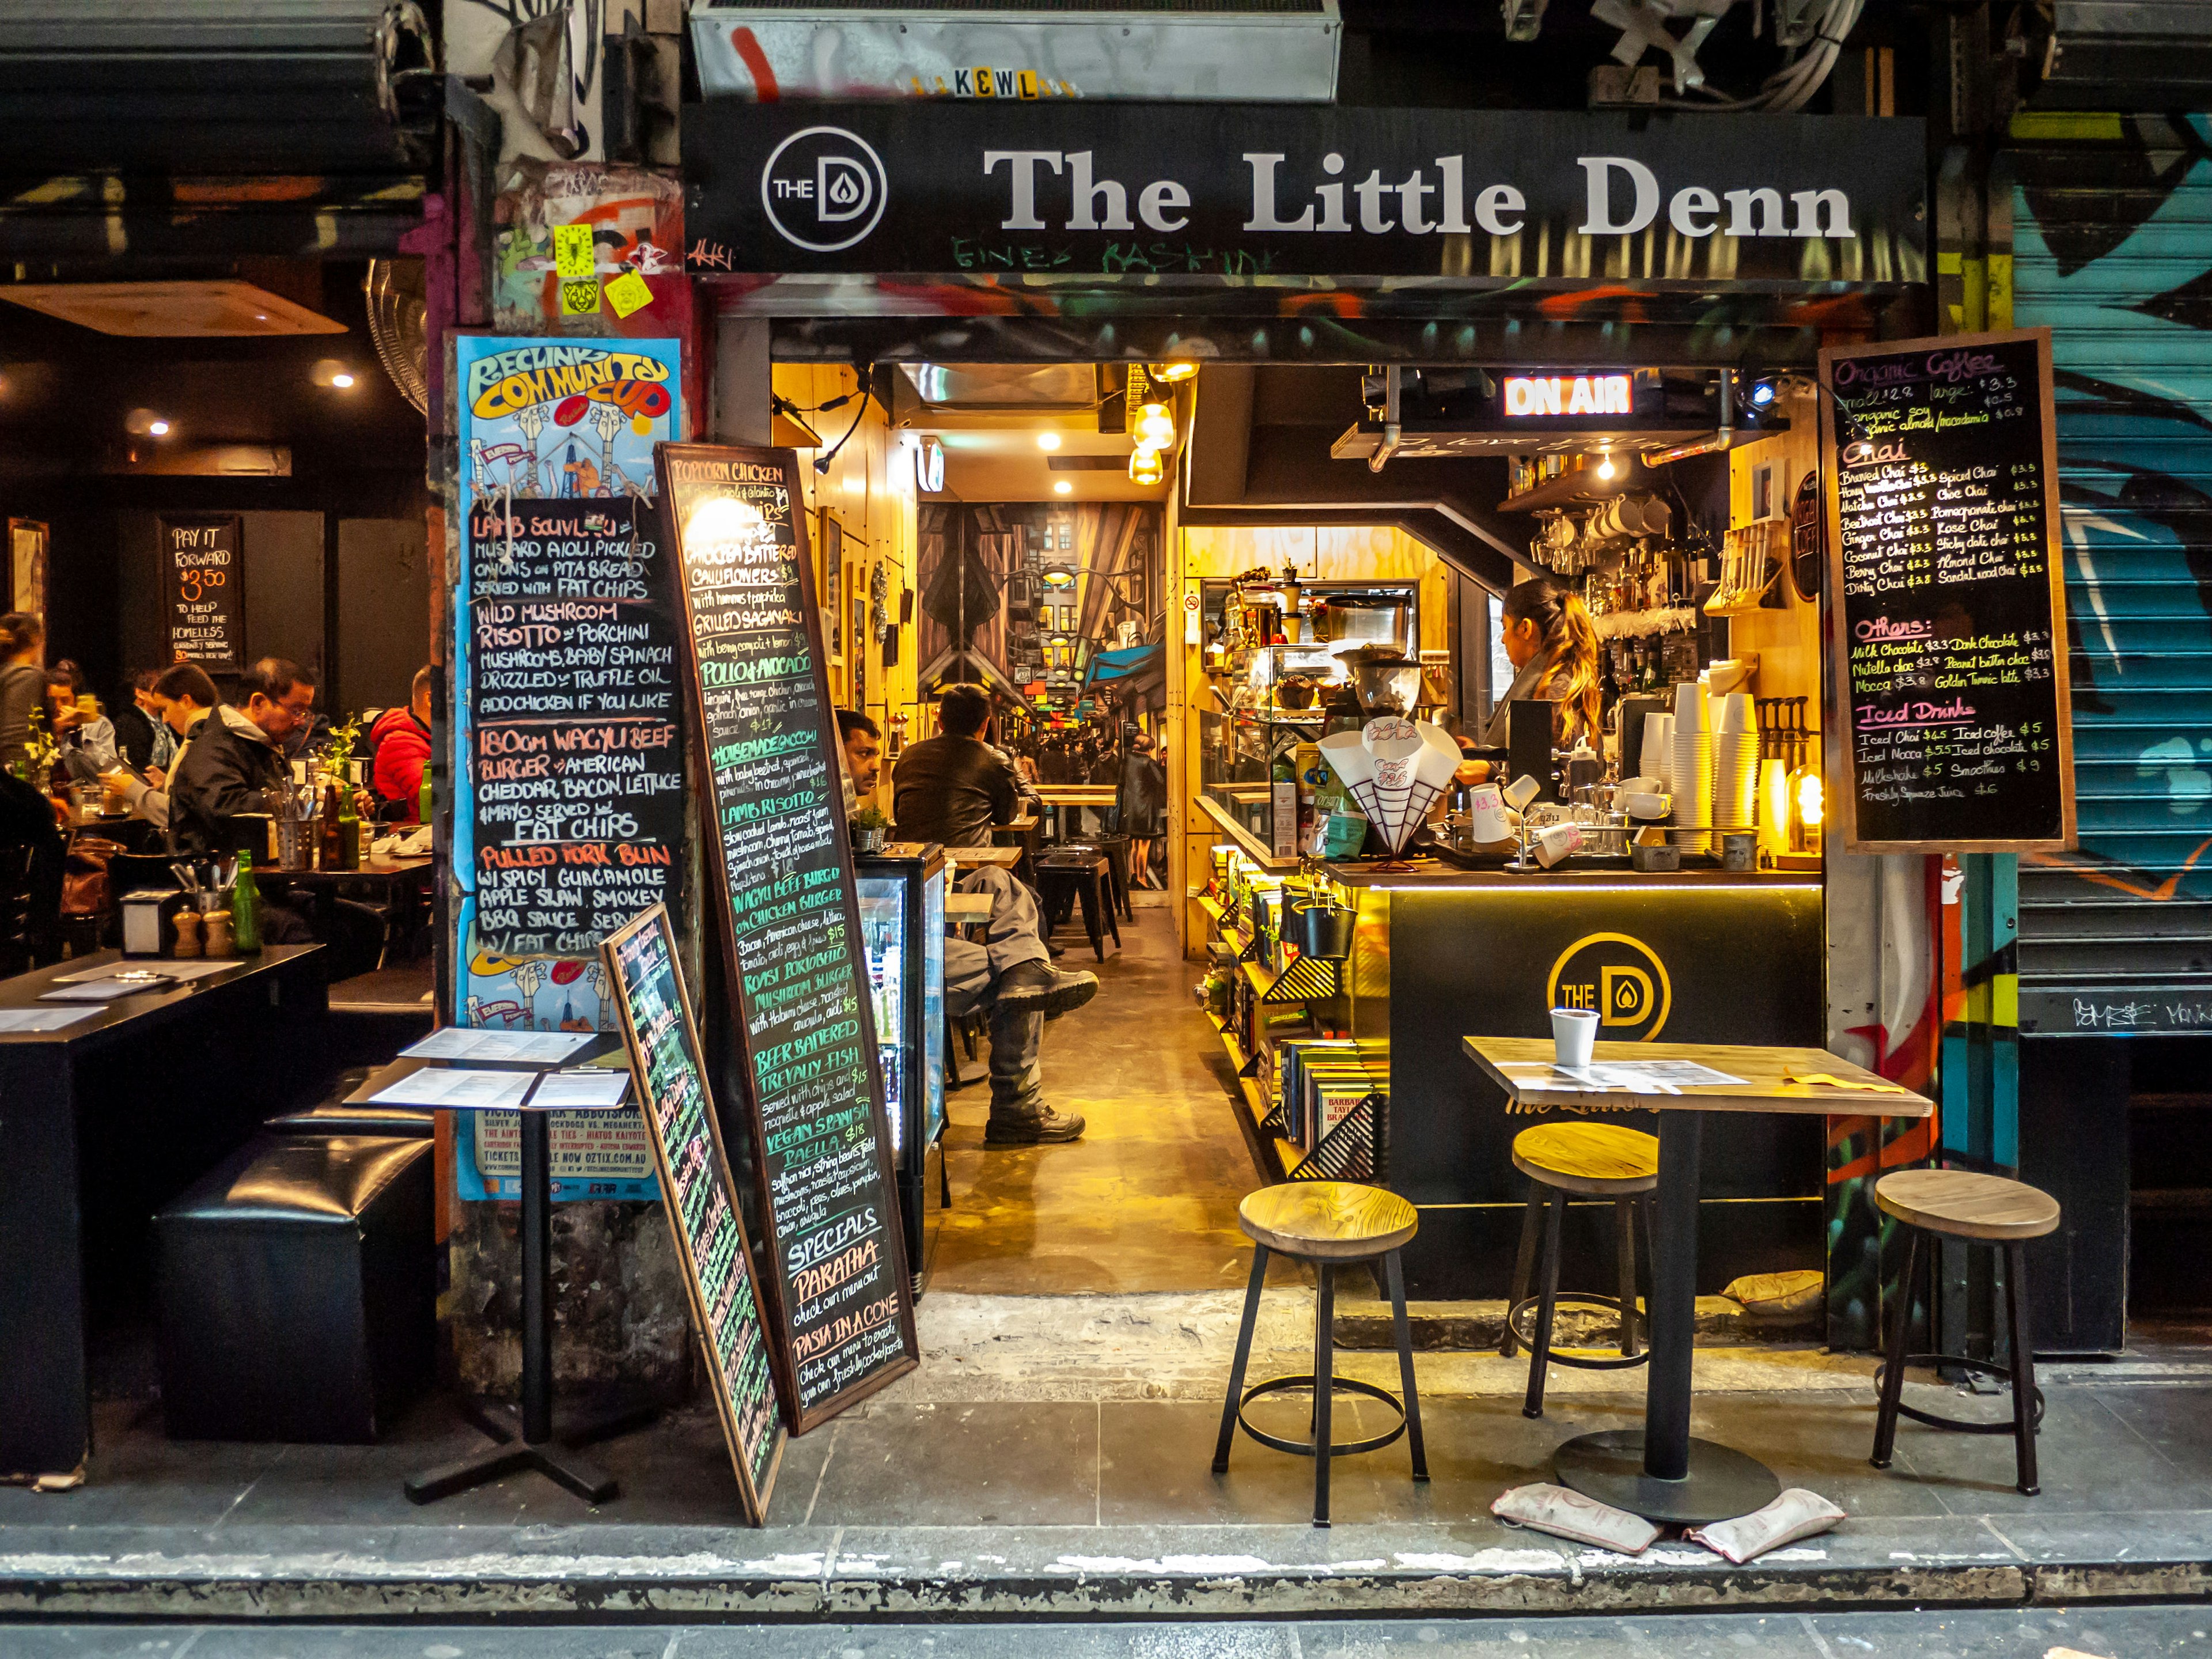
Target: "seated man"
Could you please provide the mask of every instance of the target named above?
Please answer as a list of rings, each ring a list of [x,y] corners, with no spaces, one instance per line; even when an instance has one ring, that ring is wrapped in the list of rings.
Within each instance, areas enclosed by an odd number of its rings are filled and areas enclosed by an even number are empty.
[[[987,1146],[1070,1142],[1082,1134],[1085,1119],[1054,1110],[1042,1101],[1039,1051],[1043,1022],[1091,1001],[1098,988],[1096,975],[1053,968],[1042,937],[1034,895],[1009,872],[990,866],[969,871],[956,883],[957,891],[989,894],[993,902],[982,945],[959,936],[947,937],[945,946],[946,1006],[955,1018],[988,1005],[991,1027],[991,1109],[984,1138]],[[837,713],[848,784],[856,796],[873,792],[881,769],[880,732],[870,716],[842,708]],[[901,758],[902,797],[906,759]]]
[[[266,811],[265,790],[289,782],[290,772],[283,745],[312,715],[315,684],[296,664],[274,658],[256,662],[240,678],[243,708],[224,702],[203,725],[168,775],[170,851],[222,858],[238,851],[236,815]],[[265,857],[264,847],[247,847],[258,861]]]
[[[167,834],[170,826],[170,799],[166,785],[189,750],[190,745],[217,704],[218,694],[206,673],[194,664],[178,664],[157,675],[147,694],[160,726],[173,738],[167,767],[149,766],[143,776],[135,776],[120,767],[104,775],[112,795],[119,795],[131,810]]]
[[[437,670],[427,665],[417,670],[411,683],[410,704],[386,710],[371,729],[370,738],[375,755],[373,780],[376,794],[386,805],[397,804],[398,811],[379,812],[380,818],[406,823],[419,822],[420,787],[429,757],[432,732],[432,700]]]
[[[957,684],[945,688],[939,702],[940,736],[908,745],[898,761],[891,816],[903,841],[940,842],[952,848],[990,845],[992,827],[1015,818],[1027,787],[1003,754],[982,738],[992,709],[988,695],[976,685]]]

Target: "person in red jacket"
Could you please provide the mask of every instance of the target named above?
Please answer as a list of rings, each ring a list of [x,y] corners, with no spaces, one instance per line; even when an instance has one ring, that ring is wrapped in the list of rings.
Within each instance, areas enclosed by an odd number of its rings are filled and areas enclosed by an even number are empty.
[[[383,801],[398,804],[398,811],[383,815],[387,821],[412,823],[419,821],[419,793],[423,772],[430,754],[432,698],[435,671],[428,665],[418,670],[411,683],[410,705],[386,710],[370,728],[374,753],[373,780],[376,793]]]

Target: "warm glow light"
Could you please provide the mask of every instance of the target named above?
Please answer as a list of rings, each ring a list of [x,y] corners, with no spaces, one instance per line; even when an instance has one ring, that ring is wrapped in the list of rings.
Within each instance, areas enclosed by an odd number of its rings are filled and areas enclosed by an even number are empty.
[[[1149,486],[1159,483],[1164,477],[1164,470],[1160,451],[1148,447],[1140,447],[1132,453],[1129,468],[1129,477],[1134,483]]]
[[[1200,363],[1190,360],[1177,360],[1149,365],[1149,374],[1153,380],[1165,384],[1175,384],[1191,379],[1199,372]]]
[[[1054,482],[1053,488],[1055,494],[1064,495],[1072,493],[1073,486],[1070,481],[1063,479]]]
[[[1800,777],[1797,787],[1797,806],[1800,821],[1809,830],[1817,829],[1822,823],[1823,805],[1821,777],[1817,774],[1808,773]]]
[[[1048,429],[1038,433],[1036,438],[1036,446],[1042,450],[1048,452],[1058,451],[1061,447],[1062,441],[1060,434],[1056,431]]]
[[[1616,468],[1608,453],[1601,456],[1601,463],[1596,470],[1598,477],[1601,479],[1610,479],[1615,476]]]
[[[356,383],[355,376],[349,373],[342,372],[333,375],[331,383],[332,386],[340,389],[350,389]]]
[[[1133,428],[1133,435],[1140,446],[1162,450],[1172,446],[1176,440],[1176,428],[1172,416],[1163,403],[1148,403],[1143,405]]]
[[[684,525],[684,539],[687,546],[703,549],[721,543],[757,541],[766,531],[766,520],[758,507],[750,502],[716,497],[701,502]]]
[[[155,437],[162,437],[167,435],[172,429],[170,422],[166,420],[157,418],[150,422],[148,428],[149,434]]]

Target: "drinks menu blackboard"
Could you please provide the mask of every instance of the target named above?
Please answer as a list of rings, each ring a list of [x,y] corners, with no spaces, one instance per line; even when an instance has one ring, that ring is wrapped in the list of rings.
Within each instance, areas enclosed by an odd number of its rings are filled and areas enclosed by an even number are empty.
[[[1872,852],[2051,850],[2075,845],[2075,807],[2049,331],[2035,330],[1831,349],[1821,352],[1820,441],[1827,487],[1833,660],[1841,666],[1841,777],[1829,813],[1846,849]]]
[[[157,519],[162,611],[167,660],[220,670],[239,671],[246,665],[244,577],[241,520],[237,516],[163,517]]]
[[[657,904],[605,941],[600,949],[624,1029],[633,1078],[653,1151],[662,1196],[749,1522],[762,1526],[781,1455],[783,1437],[766,1332],[752,1273],[751,1255],[703,1071],[702,1052],[665,908]]]
[[[477,496],[468,532],[477,553],[470,609],[469,781],[473,797],[476,932],[481,948],[508,957],[586,953],[640,911],[670,896],[682,852],[686,805],[678,719],[679,629],[669,561],[660,554],[659,515],[633,497],[514,499]]]
[[[797,469],[790,452],[665,444],[657,447],[663,507],[678,551],[710,864],[720,894],[715,929],[725,950],[772,1269],[770,1285],[795,1432],[803,1432],[919,1363],[836,743],[836,738]]]

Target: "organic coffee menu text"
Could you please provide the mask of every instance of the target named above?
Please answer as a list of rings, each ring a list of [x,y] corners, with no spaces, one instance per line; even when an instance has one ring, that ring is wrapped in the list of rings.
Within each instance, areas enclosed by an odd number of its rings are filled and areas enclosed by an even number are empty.
[[[713,853],[723,884],[730,975],[741,1025],[764,1207],[800,1429],[915,1363],[911,1312],[866,987],[838,766],[794,471],[779,452],[663,446],[663,498],[679,537]]]
[[[2064,846],[2071,837],[2070,753],[2051,442],[2047,338],[2033,332],[1907,343],[1823,353],[1825,457],[1832,478],[1836,652],[1845,670],[1850,793],[1840,806],[1850,846]]]

